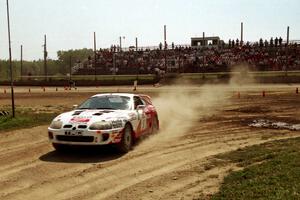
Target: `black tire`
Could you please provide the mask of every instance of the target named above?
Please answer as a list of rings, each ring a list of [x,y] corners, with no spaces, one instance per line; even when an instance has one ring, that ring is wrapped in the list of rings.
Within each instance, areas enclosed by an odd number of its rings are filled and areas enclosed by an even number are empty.
[[[131,150],[133,142],[132,131],[132,129],[130,125],[128,124],[126,124],[124,130],[124,132],[122,136],[121,142],[117,145],[118,151],[122,153],[126,153]]]
[[[151,134],[156,134],[157,133],[159,129],[158,125],[158,121],[157,117],[154,117],[153,122],[152,120]]]
[[[54,143],[52,143],[52,145],[56,151],[61,152],[65,152],[67,150],[67,146],[62,144]]]

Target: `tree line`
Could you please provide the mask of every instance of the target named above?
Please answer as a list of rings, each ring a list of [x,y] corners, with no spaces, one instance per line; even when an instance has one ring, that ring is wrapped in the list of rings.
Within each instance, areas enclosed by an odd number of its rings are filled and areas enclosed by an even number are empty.
[[[82,62],[88,58],[89,56],[93,56],[93,49],[82,48],[84,49],[67,50],[63,50],[57,51],[57,59],[47,59],[47,71],[49,76],[55,76],[64,75],[68,74],[70,70],[70,66],[73,67],[76,62]],[[13,80],[19,80],[21,76],[45,76],[44,64],[44,60],[40,59],[31,61],[25,60],[22,63],[22,73],[21,70],[21,60],[13,60],[12,64],[13,72]],[[9,60],[0,60],[0,81],[5,81],[9,80],[10,71],[9,64]]]

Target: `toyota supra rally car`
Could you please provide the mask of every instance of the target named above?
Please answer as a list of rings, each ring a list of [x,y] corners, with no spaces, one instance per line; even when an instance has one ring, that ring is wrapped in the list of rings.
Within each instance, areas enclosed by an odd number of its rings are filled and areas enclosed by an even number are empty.
[[[159,127],[159,122],[157,113],[155,108],[153,105],[150,97],[146,95],[142,95],[123,93],[108,93],[104,94],[98,94],[91,97],[78,106],[74,105],[75,109],[71,111],[59,115],[53,120],[48,129],[48,137],[53,146],[56,150],[60,150],[69,145],[104,145],[113,144],[117,146],[120,151],[125,153],[130,150],[135,140],[144,135],[153,133],[158,131]]]

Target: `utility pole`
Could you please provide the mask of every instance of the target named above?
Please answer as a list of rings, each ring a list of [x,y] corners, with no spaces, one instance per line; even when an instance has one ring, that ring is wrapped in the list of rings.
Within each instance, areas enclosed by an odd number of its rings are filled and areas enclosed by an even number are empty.
[[[287,30],[287,45],[289,45],[289,31],[290,27],[288,25]]]
[[[205,38],[205,32],[203,32],[203,39],[202,37],[203,43],[203,47],[207,46],[206,45]],[[203,67],[204,65],[205,58],[204,55],[204,47],[203,49]]]
[[[203,47],[207,46],[206,45],[205,38],[205,32],[203,32],[203,36],[202,39],[203,43]]]
[[[97,58],[96,45],[96,32],[94,32],[94,69],[95,75],[94,73],[95,77],[95,82],[97,79],[97,71],[96,62]]]
[[[204,48],[202,48],[203,52],[203,66],[202,73],[203,71],[202,77],[204,78],[205,65],[205,61]],[[203,32],[203,39],[202,37],[203,43],[203,47],[207,46],[206,45],[205,36],[205,32]]]
[[[166,25],[164,25],[164,53],[165,67],[165,73],[167,73],[167,55],[166,54],[167,46],[166,31]]]
[[[69,61],[69,82],[71,85],[72,77],[72,57],[70,54]],[[71,87],[71,86],[70,85],[70,87]]]
[[[136,36],[135,40],[136,44],[136,51],[138,51],[138,38]]]
[[[167,49],[167,38],[165,37],[167,37],[166,33],[167,35],[166,30],[166,25],[164,25],[164,48]]]
[[[122,37],[120,35],[119,40],[120,52],[122,51]]]
[[[44,48],[44,70],[45,80],[48,81],[48,77],[47,64],[47,53],[48,55],[47,50],[47,42],[46,33],[44,36],[44,46],[43,44]]]
[[[9,48],[9,58],[10,74],[11,90],[12,109],[12,116],[14,119],[15,115],[15,111],[14,96],[14,84],[13,80],[12,63],[11,46],[10,28],[9,9],[9,4],[8,0],[6,0],[7,6],[7,16],[8,32]]]
[[[113,71],[114,69],[113,74],[114,75],[116,75],[116,54],[114,51],[113,56]]]
[[[243,44],[243,22],[241,22],[241,34],[240,43],[242,47]]]
[[[285,68],[286,72],[286,76],[287,76],[288,70],[288,66],[289,62],[288,57],[288,52],[289,38],[289,25],[287,28],[287,39],[286,48],[285,46],[286,50],[286,53],[285,51],[286,55],[286,70]]]
[[[20,65],[20,73],[21,79],[22,81],[23,71],[23,45],[21,45],[21,52]]]

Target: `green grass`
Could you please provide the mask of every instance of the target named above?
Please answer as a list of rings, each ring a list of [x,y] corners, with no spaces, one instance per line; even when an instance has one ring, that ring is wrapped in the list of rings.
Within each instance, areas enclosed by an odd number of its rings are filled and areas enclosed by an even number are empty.
[[[218,156],[218,158],[230,161],[245,168],[243,170],[230,173],[225,179],[218,193],[212,196],[212,200],[229,199],[300,199],[300,138],[293,139],[290,139],[270,142],[260,145],[256,145]]]
[[[0,117],[0,133],[2,132],[19,129],[25,128],[29,128],[41,125],[49,124],[56,115],[55,113],[36,113],[24,112],[20,113],[18,112],[17,111],[15,119],[10,116],[4,117]]]

